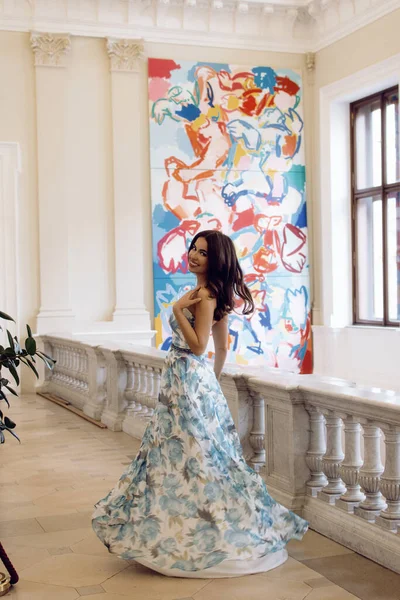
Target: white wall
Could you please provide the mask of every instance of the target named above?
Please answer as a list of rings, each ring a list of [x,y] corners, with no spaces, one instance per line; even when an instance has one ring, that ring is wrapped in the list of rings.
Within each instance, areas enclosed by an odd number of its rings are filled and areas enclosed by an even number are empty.
[[[312,212],[313,216],[314,303],[313,312],[314,334],[314,369],[317,373],[348,379],[356,383],[400,390],[400,377],[396,363],[400,354],[400,330],[377,327],[356,327],[352,325],[351,225],[351,215],[349,103],[377,91],[400,83],[400,11],[396,11],[333,45],[317,53],[314,98],[315,114],[313,144],[315,149],[313,160],[314,183]]]
[[[146,309],[152,314],[153,306],[151,240],[151,218],[147,78],[146,60],[140,65],[138,74],[118,73],[122,77],[135,77],[133,86],[119,83],[113,86],[105,39],[72,37],[70,50],[63,61],[63,73],[55,75],[55,71],[46,71],[46,86],[65,80],[65,96],[59,99],[64,105],[65,131],[66,181],[65,198],[68,205],[59,211],[66,216],[42,222],[42,236],[46,236],[49,227],[67,231],[68,246],[67,253],[69,298],[65,298],[65,305],[75,316],[76,329],[82,331],[104,331],[107,324],[112,328],[111,320],[116,303],[116,267],[114,218],[116,161],[119,157],[113,150],[113,127],[115,121],[112,108],[113,90],[136,90],[135,98],[142,126],[138,127],[136,143],[142,148],[141,164],[132,161],[132,171],[141,169],[142,193],[132,195],[132,209],[143,232],[145,250],[132,251],[132,271],[136,259],[145,263],[136,271],[143,274],[135,284],[144,299]],[[42,179],[38,182],[38,140],[46,136],[46,121],[36,122],[38,103],[43,103],[43,77],[38,77],[37,69],[58,69],[54,67],[35,67],[28,33],[0,32],[0,78],[3,90],[0,99],[0,142],[9,141],[20,145],[22,161],[19,195],[18,257],[19,261],[20,326],[28,323],[35,329],[37,315],[43,304],[44,287],[52,284],[48,270],[40,266],[39,204],[38,193],[45,185],[47,165],[39,164]],[[304,70],[303,55],[210,48],[199,48],[151,43],[145,45],[145,56],[242,64],[262,64]],[[128,94],[117,99],[122,112],[128,115],[135,100]],[[32,379],[26,376],[24,382],[25,389],[31,389]],[[308,90],[305,80],[306,104]],[[306,112],[306,122],[310,115]]]

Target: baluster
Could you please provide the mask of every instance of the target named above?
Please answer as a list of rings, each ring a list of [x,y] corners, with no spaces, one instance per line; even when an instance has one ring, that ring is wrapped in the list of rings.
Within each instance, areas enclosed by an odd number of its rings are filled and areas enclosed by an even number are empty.
[[[322,468],[322,459],[326,452],[325,421],[323,414],[315,407],[310,405],[306,408],[310,418],[310,437],[309,448],[306,455],[306,463],[310,470],[311,478],[307,483],[307,493],[312,496],[316,496],[318,491],[327,485],[327,480]]]
[[[380,477],[384,469],[381,462],[380,451],[380,446],[381,432],[378,426],[368,423],[363,425],[364,435],[364,462],[359,474],[359,482],[364,492],[366,497],[364,501],[360,503],[359,507],[355,509],[355,513],[368,521],[373,522],[383,509],[387,506],[383,497],[380,491]]]
[[[249,442],[255,454],[250,458],[251,467],[258,473],[265,465],[266,461],[265,438],[265,400],[261,394],[255,393],[250,394],[252,398],[253,420],[252,429],[249,436]]]
[[[376,520],[376,523],[388,529],[395,531],[400,531],[400,428],[387,426],[384,428],[386,452],[385,469],[381,477],[380,488],[387,502],[387,509],[383,510],[380,515]]]
[[[143,408],[141,404],[140,399],[141,378],[142,376],[140,366],[138,363],[133,363],[133,386],[132,393],[134,401],[134,405],[131,409],[133,413],[139,413]]]
[[[134,363],[127,363],[127,384],[125,392],[125,396],[129,403],[127,410],[127,414],[136,415],[134,414],[141,410],[141,406],[137,404],[135,400],[137,392],[139,388],[139,383],[138,378],[135,372],[136,367]]]
[[[81,350],[77,348],[74,348],[72,352],[71,359],[71,370],[73,371],[74,375],[75,376],[79,377],[80,359]]]
[[[82,391],[86,391],[86,372],[85,368],[86,358],[86,351],[82,350],[80,354],[79,369],[80,370],[79,375],[79,386]]]
[[[146,387],[145,405],[146,411],[144,414],[142,411],[142,416],[148,419],[153,415],[154,411],[152,407],[153,403],[154,383],[154,371],[151,366],[147,365],[145,368],[145,376],[147,384]]]
[[[341,418],[329,410],[325,417],[326,423],[327,445],[327,449],[322,461],[323,470],[328,480],[328,485],[324,487],[322,491],[318,492],[318,497],[323,500],[333,505],[337,499],[346,491],[346,489],[340,477],[340,466],[343,460],[344,456],[342,449],[341,438],[342,421]]]
[[[335,505],[349,513],[354,513],[354,508],[358,506],[365,498],[364,494],[362,493],[358,482],[359,478],[359,470],[363,463],[361,455],[361,426],[359,422],[355,417],[350,415],[346,417],[344,422],[345,442],[345,456],[340,468],[340,475],[348,490],[342,495]]]
[[[138,413],[138,417],[144,417],[148,414],[147,399],[147,395],[148,387],[149,383],[147,377],[147,371],[145,366],[139,363],[138,367],[140,374],[140,386],[138,392],[136,394],[139,400],[140,405],[140,410]]]
[[[80,391],[80,378],[79,367],[81,354],[81,350],[79,350],[71,346],[68,350],[69,357],[68,366],[68,373],[70,381],[70,385]],[[75,370],[74,368],[77,359],[77,367]]]
[[[155,367],[154,370],[154,382],[153,403],[153,408],[156,408],[160,391],[161,383],[161,369]]]
[[[141,405],[144,404],[146,392],[147,381],[145,377],[145,367],[139,363],[138,362],[139,383],[139,387],[137,392],[136,395],[138,401]]]
[[[65,372],[66,368],[66,349],[63,345],[61,351],[61,378],[60,378],[62,382],[65,382],[66,380]]]
[[[153,370],[151,366],[147,365],[145,368],[145,376],[147,381],[146,394],[146,405],[148,408],[151,406],[153,391],[154,386],[153,375]]]

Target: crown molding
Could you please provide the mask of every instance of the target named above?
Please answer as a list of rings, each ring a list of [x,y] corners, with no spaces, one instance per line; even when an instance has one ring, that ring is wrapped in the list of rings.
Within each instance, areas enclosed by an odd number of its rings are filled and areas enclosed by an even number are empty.
[[[297,53],[316,52],[400,7],[400,0],[111,0],[51,0],[21,0],[21,2],[0,2],[0,30],[17,31],[44,31],[55,34],[124,39],[163,43]]]

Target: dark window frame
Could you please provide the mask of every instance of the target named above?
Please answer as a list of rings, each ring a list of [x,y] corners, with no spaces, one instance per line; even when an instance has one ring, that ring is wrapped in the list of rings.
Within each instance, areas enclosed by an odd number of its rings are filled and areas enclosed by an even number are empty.
[[[386,98],[393,94],[397,94],[397,114],[399,110],[399,86],[394,86],[356,101],[350,104],[351,179],[351,208],[352,224],[351,228],[352,238],[352,274],[353,296],[353,324],[380,327],[400,327],[399,321],[391,321],[389,317],[389,296],[387,242],[387,198],[392,193],[400,193],[400,181],[390,184],[386,183],[387,172],[386,163]],[[361,319],[359,315],[359,299],[357,269],[358,260],[357,239],[357,203],[360,198],[380,196],[382,200],[382,229],[383,251],[383,320],[371,320]],[[368,105],[379,101],[381,111],[381,151],[382,173],[381,185],[357,190],[357,165],[356,156],[357,146],[356,142],[355,119],[356,111],[364,105]]]

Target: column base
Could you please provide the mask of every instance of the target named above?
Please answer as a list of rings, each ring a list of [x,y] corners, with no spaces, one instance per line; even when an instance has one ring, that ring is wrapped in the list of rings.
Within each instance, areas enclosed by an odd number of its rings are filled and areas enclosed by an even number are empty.
[[[121,307],[116,307],[114,311],[112,319],[114,324],[119,327],[124,329],[139,330],[143,330],[150,329],[150,317],[149,313],[144,306],[139,305],[137,306],[125,308]]]
[[[84,404],[83,408],[83,412],[88,416],[93,419],[97,421],[101,421],[101,417],[104,410],[104,406],[105,400],[104,398],[103,400],[98,403],[100,404],[95,404],[88,402]]]
[[[122,430],[131,436],[136,439],[141,440],[149,421],[139,417],[140,416],[127,415],[122,425]]]
[[[323,491],[321,491],[317,493],[317,498],[323,501],[328,504],[333,505],[335,505],[337,501],[340,497],[342,493],[334,494],[329,494]]]
[[[71,309],[41,309],[36,319],[36,333],[40,335],[42,334],[59,333],[70,333],[74,330],[75,322],[75,315]]]
[[[347,501],[340,498],[336,501],[336,507],[337,507],[345,512],[349,514],[354,514],[355,509],[358,507],[361,501],[358,502],[354,501]]]
[[[125,414],[118,413],[111,410],[105,409],[101,416],[101,422],[106,425],[109,430],[116,432],[122,431],[122,423],[125,417]]]
[[[400,519],[391,519],[385,518],[381,516],[378,516],[375,521],[376,525],[378,525],[383,528],[393,532],[395,533],[400,532]]]
[[[381,511],[380,510],[376,510],[370,509],[372,510],[365,509],[361,507],[357,507],[354,511],[354,514],[371,523],[375,523],[377,517],[380,515]]]
[[[315,498],[317,498],[318,494],[319,493],[323,491],[323,487],[325,486],[315,486],[306,484],[306,495]]]

